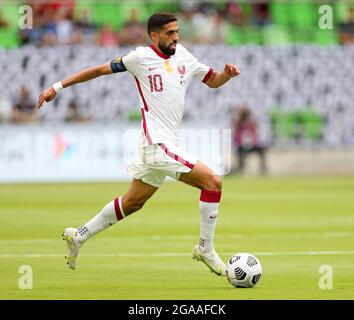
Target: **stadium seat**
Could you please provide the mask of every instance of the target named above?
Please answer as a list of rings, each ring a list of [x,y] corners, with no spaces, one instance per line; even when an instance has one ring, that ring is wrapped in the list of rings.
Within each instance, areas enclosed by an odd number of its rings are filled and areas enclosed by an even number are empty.
[[[270,113],[271,122],[273,127],[273,131],[277,139],[286,140],[294,140],[297,136],[297,116],[295,113],[287,111],[283,108],[275,107]]]
[[[78,17],[83,11],[87,11],[88,13],[91,18],[94,12],[94,3],[93,1],[81,0],[76,0],[75,5],[74,13],[75,17]]]
[[[83,10],[86,10],[91,11],[93,7],[94,3],[94,1],[80,0],[76,0],[75,3],[75,12],[79,12]]]
[[[288,27],[291,23],[291,14],[292,16],[291,4],[282,2],[280,2],[277,0],[272,0],[270,4],[270,12],[272,20],[273,23],[277,25]]]
[[[249,43],[260,45],[264,44],[263,43],[263,29],[260,27],[247,27],[246,29],[245,27],[245,32],[246,42]]]
[[[263,44],[263,37],[262,28],[249,26],[250,27],[237,27],[233,26],[228,29],[230,30],[229,31],[227,37],[227,44],[234,46],[245,44],[256,44],[260,45]]]
[[[283,26],[271,25],[264,28],[263,29],[263,41],[265,45],[288,45],[292,42],[291,35],[288,28],[288,27]]]
[[[14,48],[18,47],[19,43],[18,30],[18,23],[19,19],[18,6],[15,4],[8,4],[0,6],[2,16],[9,25],[5,28],[0,28],[0,47],[8,49]]]
[[[96,1],[91,3],[84,3],[77,8],[87,9],[90,10],[92,17],[93,22],[100,26],[107,24],[111,25],[114,29],[118,30],[122,27],[124,23],[128,21],[130,17],[130,13],[132,9],[137,9],[139,13],[139,17],[140,21],[145,21],[148,14],[144,3],[136,2],[125,2],[121,3],[113,2]]]
[[[295,1],[291,4],[286,4],[287,6],[291,6],[291,15],[290,24],[294,27],[298,29],[306,29],[310,30],[318,26],[317,25],[319,16],[318,11],[316,12],[317,7],[314,3],[301,1]]]
[[[310,44],[313,40],[313,31],[312,29],[308,29],[298,28],[300,29],[296,29],[292,30],[292,37],[293,41],[291,42],[302,44]]]
[[[127,1],[120,4],[119,5],[119,12],[120,16],[121,24],[122,25],[130,19],[132,9],[136,9],[138,11],[139,15],[139,20],[144,23],[146,22],[149,16],[149,14],[145,4],[145,2],[131,1],[132,2]]]
[[[234,26],[229,27],[229,31],[226,38],[226,43],[231,46],[238,46],[246,43],[247,42],[247,38],[246,40],[245,35],[242,28]]]
[[[146,12],[148,16],[160,11],[175,12],[178,10],[178,2],[172,1],[174,2],[172,2],[168,0],[161,0],[157,1],[147,1],[145,4],[146,8]]]
[[[123,19],[122,18],[120,8],[117,4],[118,3],[96,2],[93,7],[92,10],[92,18],[95,23],[100,26],[107,24],[111,25],[112,27],[116,29],[120,28]]]
[[[16,4],[12,4],[8,3],[5,5],[0,6],[1,11],[4,18],[9,24],[8,28],[9,28],[12,30],[16,30],[18,27],[19,15],[20,17],[18,10],[18,5]]]
[[[324,123],[322,117],[317,114],[311,107],[309,107],[299,111],[299,115],[301,119],[302,125],[302,129],[304,137],[315,141],[321,139],[323,135],[324,127]]]
[[[0,48],[10,49],[17,48],[19,45],[19,39],[17,33],[17,31],[5,29],[6,28],[0,28]]]
[[[318,44],[323,45],[335,45],[339,44],[339,38],[337,33],[336,30],[332,30],[328,29],[324,30],[318,29],[314,31],[314,34],[313,41]]]
[[[348,18],[348,11],[350,7],[354,7],[354,4],[349,1],[344,0],[337,0],[332,4],[334,7],[334,15],[335,21],[336,23],[340,23],[347,22]]]
[[[222,45],[212,46],[189,46],[188,49],[202,62],[221,71],[225,62],[234,61],[241,69],[241,77],[217,90],[211,90],[195,79],[191,82],[191,86],[186,100],[185,119],[191,122],[203,122],[227,128],[230,127],[231,111],[240,104],[247,104],[259,121],[263,139],[270,139],[273,128],[278,137],[283,141],[294,141],[298,136],[317,143],[318,139],[330,145],[334,145],[352,138],[354,99],[354,91],[352,87],[354,76],[351,68],[354,57],[354,46],[320,46],[316,45],[282,46],[261,46],[249,44],[235,47]],[[134,48],[123,47],[104,48],[93,46],[59,47],[42,47],[26,46],[19,50],[0,50],[0,69],[2,73],[0,78],[1,98],[9,99],[17,95],[21,84],[27,84],[35,98],[41,90],[79,70],[108,61],[115,57],[125,54]],[[140,121],[140,111],[137,105],[138,96],[134,82],[129,73],[121,73],[107,78],[103,77],[66,89],[53,103],[53,108],[48,108],[40,115],[44,123],[57,123],[63,121],[70,101],[75,97],[87,116],[92,116],[97,122]],[[124,99],[117,99],[117,88]],[[303,108],[307,105],[312,105],[311,109]],[[278,109],[272,107],[282,105]]]
[[[142,115],[140,111],[141,110],[133,110],[128,113],[128,118],[130,122],[140,122],[142,119]]]

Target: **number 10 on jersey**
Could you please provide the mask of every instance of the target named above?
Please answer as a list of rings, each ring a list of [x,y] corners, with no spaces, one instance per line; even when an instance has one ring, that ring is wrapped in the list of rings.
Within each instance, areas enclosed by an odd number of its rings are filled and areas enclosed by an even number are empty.
[[[151,92],[159,92],[163,91],[163,87],[162,76],[159,74],[155,74],[153,75],[149,75],[148,77],[150,84],[150,88]]]

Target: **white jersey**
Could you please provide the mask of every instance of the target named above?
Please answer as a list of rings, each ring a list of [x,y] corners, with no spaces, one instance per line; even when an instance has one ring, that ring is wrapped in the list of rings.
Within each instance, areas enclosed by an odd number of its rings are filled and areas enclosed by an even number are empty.
[[[181,121],[184,113],[185,95],[193,76],[204,82],[208,80],[214,69],[201,63],[189,52],[181,45],[177,43],[175,55],[167,56],[161,53],[154,46],[146,47],[139,47],[122,57],[122,61],[128,71],[134,76],[139,94],[140,105],[142,114],[142,135],[140,145],[144,146],[161,143],[178,146],[181,127]]]

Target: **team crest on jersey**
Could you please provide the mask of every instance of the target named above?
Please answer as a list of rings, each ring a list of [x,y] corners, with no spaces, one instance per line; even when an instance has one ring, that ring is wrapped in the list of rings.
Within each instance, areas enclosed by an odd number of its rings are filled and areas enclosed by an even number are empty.
[[[180,74],[183,75],[184,75],[186,70],[185,65],[181,65],[177,66],[177,68]]]
[[[174,73],[173,72],[173,68],[170,62],[170,60],[169,62],[168,60],[164,62],[164,67],[166,71],[170,74]]]

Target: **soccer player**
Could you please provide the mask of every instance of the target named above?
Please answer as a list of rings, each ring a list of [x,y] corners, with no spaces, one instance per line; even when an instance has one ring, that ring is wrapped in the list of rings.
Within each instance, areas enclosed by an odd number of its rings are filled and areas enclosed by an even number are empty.
[[[168,176],[201,190],[199,206],[200,214],[200,241],[192,250],[193,258],[203,262],[215,273],[219,275],[225,275],[225,265],[214,249],[213,238],[218,216],[218,211],[222,188],[222,181],[213,171],[195,157],[180,149],[178,145],[186,91],[194,76],[211,88],[218,88],[240,73],[239,68],[232,64],[226,64],[222,72],[218,72],[200,62],[179,43],[179,29],[176,17],[172,14],[163,12],[153,14],[148,20],[147,29],[152,44],[147,47],[139,47],[127,54],[107,63],[78,72],[47,89],[40,95],[38,102],[38,108],[42,107],[44,102],[48,102],[54,99],[59,91],[69,86],[91,80],[100,76],[127,71],[131,73],[135,80],[140,99],[142,118],[142,129],[139,149],[140,159],[129,164],[128,171],[133,178],[129,190],[123,195],[117,197],[104,206],[102,210],[89,221],[79,228],[66,228],[63,233],[63,239],[67,242],[68,252],[66,256],[67,263],[71,269],[75,269],[80,248],[89,238],[115,224],[129,215],[141,209],[146,201],[154,194]]]

